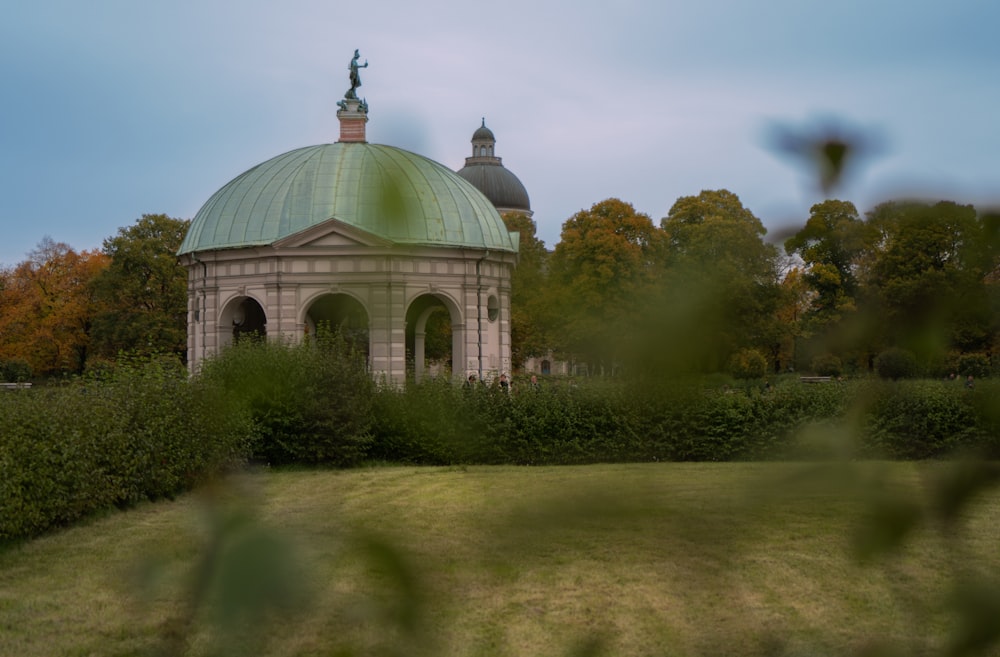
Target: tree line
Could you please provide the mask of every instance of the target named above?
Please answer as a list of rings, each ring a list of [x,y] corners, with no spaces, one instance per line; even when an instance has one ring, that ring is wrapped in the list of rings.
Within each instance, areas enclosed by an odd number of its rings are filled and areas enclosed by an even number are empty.
[[[80,251],[46,236],[24,261],[13,267],[0,269],[0,378],[8,381],[82,373],[112,366],[122,352],[134,355],[171,354],[183,362],[186,355],[187,274],[175,257],[190,222],[150,213],[103,241],[103,249]]]
[[[506,217],[510,228],[521,230],[522,257],[512,285],[512,326],[515,360],[552,353],[567,359],[578,359],[605,373],[622,369],[637,374],[733,371],[762,377],[767,371],[808,371],[832,376],[873,371],[881,358],[900,376],[989,373],[1000,332],[1000,214],[952,202],[888,201],[861,215],[851,202],[832,199],[814,205],[802,228],[778,245],[767,240],[764,225],[732,192],[722,189],[679,198],[659,224],[624,201],[609,198],[579,212],[564,223],[559,243],[549,252],[539,246],[531,219]]]
[[[559,241],[551,251],[537,238],[534,220],[519,214],[504,215],[508,228],[522,233],[520,259],[512,279],[511,326],[514,363],[536,355],[587,363],[591,372],[648,375],[728,371],[749,376],[791,370],[833,375],[870,371],[880,356],[894,356],[899,373],[942,375],[960,370],[981,375],[989,371],[1000,331],[1000,214],[952,202],[888,201],[861,215],[851,202],[829,199],[813,206],[802,227],[780,245],[768,240],[764,224],[731,192],[722,188],[678,199],[658,224],[624,200],[605,199],[565,220]],[[79,251],[46,237],[20,264],[0,271],[0,379],[13,380],[81,373],[111,366],[120,354],[172,354],[183,362],[186,348],[186,273],[175,256],[190,222],[159,215],[146,215],[103,242],[101,250]]]

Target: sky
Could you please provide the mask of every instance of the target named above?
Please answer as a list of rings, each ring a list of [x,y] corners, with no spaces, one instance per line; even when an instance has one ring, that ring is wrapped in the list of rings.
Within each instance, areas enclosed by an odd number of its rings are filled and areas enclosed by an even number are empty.
[[[148,213],[190,219],[217,189],[255,165],[294,148],[337,141],[336,103],[349,87],[347,66],[356,48],[367,62],[358,94],[369,102],[368,140],[418,152],[457,171],[471,153],[471,135],[484,119],[497,138],[496,153],[528,190],[539,236],[552,249],[567,218],[607,198],[621,198],[659,223],[678,198],[716,189],[733,191],[777,239],[805,223],[811,206],[825,198],[801,164],[777,153],[770,138],[776,127],[809,134],[833,129],[864,137],[867,150],[833,197],[854,202],[861,213],[890,198],[946,199],[983,207],[1000,205],[1000,4],[992,0],[756,0],[607,0],[470,2],[430,0],[11,0],[0,28],[0,267],[18,264],[46,237],[80,250],[101,248],[103,241]]]

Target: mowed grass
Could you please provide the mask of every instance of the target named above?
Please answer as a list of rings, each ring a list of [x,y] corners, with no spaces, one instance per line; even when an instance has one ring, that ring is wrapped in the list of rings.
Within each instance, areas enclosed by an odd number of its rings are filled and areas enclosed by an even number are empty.
[[[948,643],[958,623],[948,603],[956,577],[988,578],[999,572],[1000,500],[994,495],[979,498],[949,531],[927,519],[899,550],[863,564],[854,557],[856,538],[870,515],[892,499],[930,510],[929,492],[945,464],[873,463],[846,465],[772,464],[661,464],[531,468],[497,467],[441,468],[389,467],[343,471],[268,471],[242,475],[176,501],[145,505],[32,541],[0,548],[0,656],[219,654],[313,655],[808,655],[895,654],[931,654]],[[891,514],[875,524],[892,526]]]

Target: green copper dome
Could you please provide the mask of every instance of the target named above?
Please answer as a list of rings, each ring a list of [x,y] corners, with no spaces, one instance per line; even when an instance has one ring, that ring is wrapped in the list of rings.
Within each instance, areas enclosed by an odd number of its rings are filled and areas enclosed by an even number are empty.
[[[516,252],[518,248],[517,234],[510,233],[490,201],[472,185],[447,168],[422,156],[390,146],[353,142],[341,142],[297,149],[271,159],[240,175],[216,192],[197,213],[178,253],[268,245],[334,218],[396,244],[466,247]]]

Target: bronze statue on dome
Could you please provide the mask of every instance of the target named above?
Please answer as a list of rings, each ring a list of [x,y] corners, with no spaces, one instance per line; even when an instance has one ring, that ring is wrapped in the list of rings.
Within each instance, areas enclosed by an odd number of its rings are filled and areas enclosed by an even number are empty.
[[[344,98],[349,99],[358,100],[356,89],[361,86],[359,68],[364,68],[368,67],[368,63],[366,59],[363,65],[358,63],[360,57],[358,49],[355,49],[353,57],[349,65],[351,87],[346,93]]]

